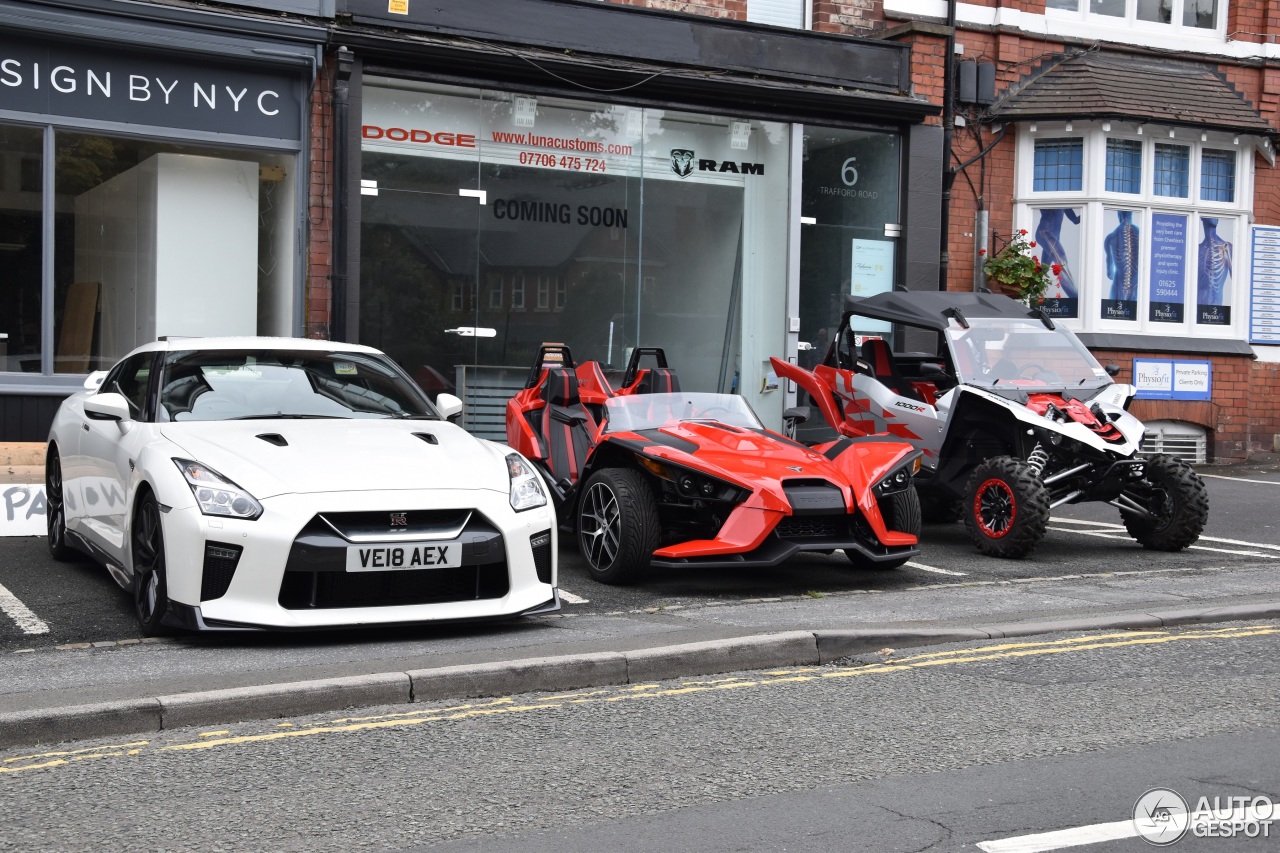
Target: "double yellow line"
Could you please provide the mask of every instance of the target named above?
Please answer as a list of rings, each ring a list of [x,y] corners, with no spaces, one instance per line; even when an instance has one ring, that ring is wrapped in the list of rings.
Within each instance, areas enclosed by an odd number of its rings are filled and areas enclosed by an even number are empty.
[[[764,687],[832,679],[880,675],[941,666],[1201,640],[1238,639],[1280,634],[1280,625],[1263,625],[1188,631],[1128,631],[1048,641],[1008,643],[915,655],[873,664],[844,667],[803,667],[766,671],[758,678],[722,677],[682,682],[677,688],[651,683],[584,690],[544,696],[519,704],[511,697],[439,708],[420,709],[376,716],[339,718],[324,724],[300,727],[292,723],[279,723],[273,732],[233,736],[226,730],[201,733],[194,741],[156,746],[146,739],[114,745],[19,756],[0,760],[0,775],[58,767],[97,759],[131,757],[149,752],[188,751],[323,735],[345,734],[495,716],[532,713],[578,705],[676,697],[708,692]]]

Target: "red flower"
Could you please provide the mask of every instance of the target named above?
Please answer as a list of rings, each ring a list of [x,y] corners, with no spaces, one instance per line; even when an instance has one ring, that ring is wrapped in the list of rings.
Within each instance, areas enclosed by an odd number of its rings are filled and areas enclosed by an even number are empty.
[[[1052,271],[1055,276],[1060,276],[1062,272],[1062,266],[1057,263],[1053,263],[1051,267]]]
[[[1035,248],[1037,244],[1035,244],[1037,243],[1033,241],[1029,243],[1029,247],[1031,248]]]
[[[981,257],[985,255],[987,250],[985,249],[979,249],[978,253]]]
[[[1045,301],[1044,297],[1039,297],[1037,301],[1042,304],[1042,303],[1046,302]]]
[[[1028,233],[1026,229],[1020,229],[1019,233],[1024,236]]]

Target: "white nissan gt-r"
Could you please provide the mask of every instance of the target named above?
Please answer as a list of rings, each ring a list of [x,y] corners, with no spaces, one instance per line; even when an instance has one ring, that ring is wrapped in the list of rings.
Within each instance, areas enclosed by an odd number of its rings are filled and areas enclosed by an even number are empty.
[[[67,559],[73,547],[100,561],[132,596],[142,632],[258,628],[293,629],[510,617],[557,610],[556,527],[542,484],[529,462],[508,447],[474,437],[447,420],[461,410],[461,400],[441,393],[435,407],[399,366],[374,348],[333,342],[274,338],[164,339],[138,348],[61,405],[51,429],[46,466],[49,548],[54,559]]]

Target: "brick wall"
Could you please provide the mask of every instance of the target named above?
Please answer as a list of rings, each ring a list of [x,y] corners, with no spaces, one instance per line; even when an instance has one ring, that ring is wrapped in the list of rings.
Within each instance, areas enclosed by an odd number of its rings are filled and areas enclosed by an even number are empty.
[[[331,54],[326,60],[314,89],[311,103],[309,156],[310,160],[308,226],[304,320],[306,338],[329,339],[332,307],[332,213],[334,158],[332,95],[334,80],[334,60]]]
[[[872,35],[876,31],[884,28],[883,5],[882,0],[813,0],[813,29],[823,32],[862,36]]]
[[[1132,382],[1133,358],[1155,358],[1212,361],[1212,400],[1207,402],[1181,401],[1135,400],[1129,411],[1145,422],[1157,420],[1178,420],[1203,426],[1209,430],[1208,451],[1210,460],[1222,462],[1247,458],[1250,453],[1273,449],[1273,436],[1280,433],[1280,412],[1272,402],[1280,396],[1280,363],[1258,362],[1247,356],[1201,356],[1152,352],[1094,350],[1094,355],[1104,364],[1113,362],[1122,368],[1115,381],[1125,383]]]

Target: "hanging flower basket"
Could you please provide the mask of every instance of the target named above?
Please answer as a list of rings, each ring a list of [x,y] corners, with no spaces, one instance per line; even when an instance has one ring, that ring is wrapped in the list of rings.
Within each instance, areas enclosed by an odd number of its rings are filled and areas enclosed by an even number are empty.
[[[1061,276],[1061,266],[1055,263],[1047,267],[1041,264],[1039,258],[1029,254],[1029,250],[1037,247],[1035,242],[1026,240],[1027,231],[1022,229],[1003,245],[998,251],[986,258],[983,269],[988,281],[988,288],[995,292],[1001,292],[1034,308],[1045,301],[1045,295],[1052,282],[1050,276]],[[985,255],[985,250],[980,250],[980,254]]]

